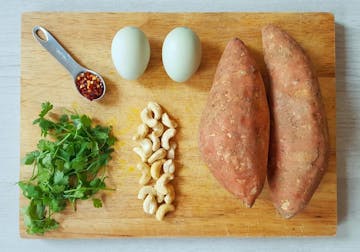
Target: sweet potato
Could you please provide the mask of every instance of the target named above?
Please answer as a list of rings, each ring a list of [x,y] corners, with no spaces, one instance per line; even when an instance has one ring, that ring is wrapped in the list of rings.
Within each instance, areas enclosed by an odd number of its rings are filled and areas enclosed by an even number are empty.
[[[309,58],[297,42],[284,31],[273,25],[267,25],[262,31],[264,57],[270,80],[270,101],[269,101],[271,120],[268,179],[272,201],[280,214],[285,218],[290,218],[302,210],[308,203],[319,184],[328,164],[329,149],[327,124],[318,80]]]
[[[226,47],[219,62],[215,75],[212,87],[209,94],[207,103],[202,115],[199,130],[199,148],[203,159],[217,180],[230,192],[242,200],[247,207],[251,207],[262,190],[266,175],[269,138],[269,110],[263,81],[254,59],[245,45],[241,40],[235,38],[230,41]]]

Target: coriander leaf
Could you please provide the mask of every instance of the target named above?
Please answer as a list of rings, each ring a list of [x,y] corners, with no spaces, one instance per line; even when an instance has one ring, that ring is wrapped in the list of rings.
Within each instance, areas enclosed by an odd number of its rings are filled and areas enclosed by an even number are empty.
[[[51,151],[51,152],[55,150],[55,146],[54,142],[49,141],[49,140],[42,139],[38,142],[37,146],[39,150],[44,152],[47,151]]]
[[[54,212],[59,212],[65,209],[66,205],[66,200],[61,198],[59,199],[53,199],[50,201],[49,208]]]
[[[96,208],[101,208],[102,206],[102,200],[100,199],[94,198],[92,200],[93,202],[93,206]]]
[[[105,127],[98,125],[93,126],[91,118],[86,115],[80,115],[76,113],[71,113],[60,115],[58,120],[46,118],[46,116],[53,107],[51,103],[47,102],[42,104],[41,111],[38,118],[33,121],[33,124],[37,124],[40,128],[42,138],[38,141],[37,150],[28,153],[24,158],[24,164],[33,166],[33,175],[29,180],[17,182],[24,196],[30,200],[29,204],[23,212],[24,219],[28,234],[43,234],[48,231],[55,229],[59,226],[58,222],[50,216],[55,212],[60,212],[65,209],[69,202],[75,209],[77,200],[84,200],[90,198],[102,189],[106,189],[104,173],[104,168],[110,159],[116,139],[111,133],[111,126]],[[94,207],[101,207],[102,203],[100,199],[93,198]]]
[[[53,219],[45,216],[46,214],[46,208],[42,201],[38,200],[31,200],[29,206],[25,208],[25,211],[23,212],[25,225],[27,228],[27,233],[32,234],[39,234],[41,235],[48,231],[55,229],[58,227],[58,223]]]
[[[48,101],[43,103],[42,102],[41,107],[42,109],[40,113],[39,112],[39,117],[41,117],[41,118],[45,116],[49,111],[53,109],[53,105],[49,102]]]
[[[78,171],[83,170],[85,168],[86,164],[87,161],[85,157],[81,156],[78,156],[72,160],[71,163],[71,168]]]
[[[69,170],[71,171],[71,165],[69,161],[68,161],[64,163],[64,170],[70,171]]]
[[[42,157],[41,163],[44,167],[51,168],[52,168],[53,164],[52,166],[52,157],[51,153],[49,153],[45,155],[43,159]]]
[[[68,178],[69,180],[68,176],[65,176],[63,172],[58,170],[56,170],[54,176],[54,184],[57,185],[67,185],[68,183]]]
[[[19,187],[22,189],[23,193],[24,196],[29,199],[38,199],[42,197],[42,193],[41,189],[37,186],[27,182],[19,181],[21,182],[18,182]]]
[[[108,138],[108,133],[99,131],[95,131],[95,135],[97,139],[104,140]]]
[[[52,175],[52,170],[41,166],[38,164],[39,169],[38,170],[37,176],[36,178],[39,183],[43,183],[47,184],[49,181]]]
[[[71,157],[72,156],[74,155],[74,151],[73,147],[69,147],[65,149],[63,146],[61,149],[60,148],[57,154],[59,156],[57,157],[64,161],[70,161]]]
[[[91,147],[90,146],[91,153],[96,153],[96,156],[98,154],[100,149],[99,148],[99,144],[96,142],[92,142]]]
[[[41,117],[33,121],[33,124],[39,124],[39,126],[41,129],[41,136],[47,136],[47,135],[51,129],[52,131],[55,127],[55,124],[52,122],[48,120]]]
[[[38,151],[33,151],[31,152],[26,154],[25,158],[24,159],[24,163],[25,165],[29,165],[33,164],[35,160],[40,154],[40,152]]]
[[[66,188],[66,186],[64,185],[53,185],[51,191],[51,193],[58,194],[62,194]]]
[[[117,139],[113,136],[111,134],[107,140],[107,145],[112,146],[115,144],[116,140]]]
[[[61,159],[57,159],[54,161],[55,169],[56,169],[60,171],[64,170],[64,165],[65,161]]]
[[[88,116],[84,115],[83,114],[80,118],[80,123],[81,121],[82,126],[87,128],[91,126],[92,121]]]
[[[85,196],[84,191],[83,189],[79,189],[79,190],[74,191],[74,193],[69,195],[69,197],[74,198],[79,198],[79,199],[84,197]]]
[[[105,188],[105,184],[103,180],[104,179],[97,178],[95,179],[90,182],[90,186],[94,188],[101,188],[101,189]]]
[[[63,124],[68,122],[69,120],[69,118],[67,114],[64,114],[60,116],[59,121],[59,122]]]

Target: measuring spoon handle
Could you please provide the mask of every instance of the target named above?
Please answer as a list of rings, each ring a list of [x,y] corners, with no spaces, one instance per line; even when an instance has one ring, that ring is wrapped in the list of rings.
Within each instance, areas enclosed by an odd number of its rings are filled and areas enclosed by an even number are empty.
[[[75,79],[77,75],[85,70],[85,68],[78,64],[70,55],[50,33],[44,28],[40,26],[35,26],[32,31],[34,38],[63,65],[70,73],[74,79]],[[38,34],[39,30],[40,31],[44,34],[45,38],[46,39],[42,39]]]

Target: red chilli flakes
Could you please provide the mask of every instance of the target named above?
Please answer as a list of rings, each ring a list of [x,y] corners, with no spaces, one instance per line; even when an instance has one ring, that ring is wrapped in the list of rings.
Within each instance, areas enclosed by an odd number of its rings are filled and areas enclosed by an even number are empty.
[[[103,94],[104,90],[104,85],[100,78],[96,75],[90,72],[81,72],[76,78],[76,84],[77,88],[79,91],[83,96],[91,101],[98,98]]]

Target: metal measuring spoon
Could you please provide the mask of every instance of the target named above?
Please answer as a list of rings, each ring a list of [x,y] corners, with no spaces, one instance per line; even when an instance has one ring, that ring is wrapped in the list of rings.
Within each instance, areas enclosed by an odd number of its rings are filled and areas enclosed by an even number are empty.
[[[86,68],[77,63],[70,55],[48,31],[44,28],[40,26],[35,26],[32,32],[35,39],[49,52],[66,68],[73,78],[76,88],[81,95],[86,98],[92,101],[99,100],[104,96],[106,89],[105,81],[103,79],[100,74]],[[45,37],[44,39],[40,37],[38,33],[40,31],[43,33]]]

